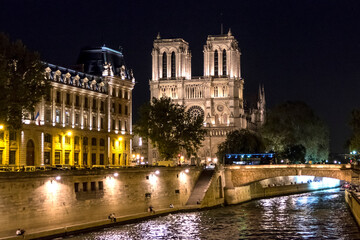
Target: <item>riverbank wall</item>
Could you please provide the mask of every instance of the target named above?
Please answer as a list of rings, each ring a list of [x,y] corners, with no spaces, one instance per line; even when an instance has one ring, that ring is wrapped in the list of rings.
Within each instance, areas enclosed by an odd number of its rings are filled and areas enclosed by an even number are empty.
[[[202,169],[194,167],[186,168],[175,167],[177,168],[150,168],[93,170],[63,171],[36,172],[30,173],[1,173],[0,178],[0,210],[1,214],[0,221],[0,237],[14,236],[17,228],[25,229],[25,235],[29,236],[33,233],[51,231],[51,235],[62,231],[70,226],[85,227],[91,227],[102,225],[101,221],[107,221],[108,214],[113,213],[118,217],[140,215],[134,218],[141,218],[143,213],[147,217],[147,209],[151,205],[156,211],[160,209],[168,209],[170,204],[173,204],[175,209],[185,205]]]
[[[360,227],[360,193],[358,193],[351,191],[346,190],[345,193],[345,200],[349,207],[359,227]]]

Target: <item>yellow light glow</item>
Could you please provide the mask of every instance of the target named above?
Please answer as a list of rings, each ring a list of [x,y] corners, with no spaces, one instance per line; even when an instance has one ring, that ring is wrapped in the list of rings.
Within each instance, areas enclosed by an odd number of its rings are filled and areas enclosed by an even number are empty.
[[[4,125],[1,124],[0,126],[0,130],[3,130],[4,129]]]
[[[68,134],[67,135],[70,137],[72,134],[72,132],[70,131],[66,133]]]
[[[118,140],[121,141],[123,140],[123,137],[119,137]]]
[[[132,158],[135,158],[135,154],[134,155],[133,153]]]

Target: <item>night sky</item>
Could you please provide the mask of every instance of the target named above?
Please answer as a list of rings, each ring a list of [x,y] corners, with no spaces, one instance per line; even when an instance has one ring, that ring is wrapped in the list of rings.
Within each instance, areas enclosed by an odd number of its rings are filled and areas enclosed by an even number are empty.
[[[131,0],[85,1],[66,0],[50,1],[33,0],[23,1],[17,0],[9,1],[0,0],[0,32],[6,32],[13,40],[20,39],[31,49],[38,51],[44,61],[67,67],[75,64],[81,47],[106,45],[117,50],[121,45],[128,68],[133,68],[137,83],[133,92],[134,106],[134,114],[141,104],[149,100],[149,90],[148,81],[151,77],[151,57],[152,43],[159,31],[162,38],[182,38],[189,42],[192,53],[192,76],[203,75],[203,49],[207,36],[220,34],[220,25],[222,21],[225,34],[230,26],[233,35],[237,38],[242,52],[242,76],[245,80],[245,97],[257,93],[259,83],[264,84],[266,93],[267,109],[286,100],[302,100],[311,106],[315,111],[330,126],[331,140],[331,151],[336,152],[344,152],[343,146],[350,133],[348,122],[351,110],[360,106],[358,95],[360,87],[360,1],[340,0],[298,0],[272,1],[240,0],[231,2],[223,1],[140,1]]]

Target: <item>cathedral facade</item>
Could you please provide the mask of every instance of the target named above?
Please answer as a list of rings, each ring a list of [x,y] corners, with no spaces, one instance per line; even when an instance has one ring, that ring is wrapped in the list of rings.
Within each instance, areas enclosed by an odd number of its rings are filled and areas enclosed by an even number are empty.
[[[159,98],[163,96],[169,97],[176,103],[186,106],[186,109],[193,114],[202,116],[204,120],[204,128],[208,130],[207,135],[198,154],[199,160],[204,163],[212,162],[216,163],[218,161],[216,157],[217,146],[226,139],[226,135],[230,132],[237,129],[252,129],[256,128],[262,124],[264,120],[265,106],[265,96],[263,87],[259,89],[258,101],[256,107],[252,109],[247,109],[244,105],[244,80],[241,75],[241,53],[236,39],[229,30],[228,34],[212,36],[208,36],[203,52],[204,56],[203,76],[192,76],[191,71],[191,54],[188,42],[180,38],[172,39],[161,39],[159,34],[153,43],[152,58],[152,78],[150,81],[150,87],[151,97]],[[149,162],[153,164],[160,160],[157,152],[149,143]],[[186,162],[195,164],[194,160]]]

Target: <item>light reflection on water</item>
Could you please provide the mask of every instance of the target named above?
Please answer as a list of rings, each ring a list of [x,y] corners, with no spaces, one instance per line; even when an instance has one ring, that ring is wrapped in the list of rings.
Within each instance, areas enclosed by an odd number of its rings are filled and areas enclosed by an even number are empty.
[[[171,214],[133,224],[123,225],[98,231],[75,236],[70,238],[74,240],[83,239],[93,240],[118,239],[233,239],[360,239],[360,232],[344,201],[344,193],[336,189],[257,200],[239,205],[220,208],[197,212]]]

